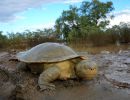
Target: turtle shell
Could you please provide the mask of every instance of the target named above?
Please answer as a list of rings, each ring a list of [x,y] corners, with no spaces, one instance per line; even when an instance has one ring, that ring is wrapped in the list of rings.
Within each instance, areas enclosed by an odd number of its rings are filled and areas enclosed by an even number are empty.
[[[35,63],[50,62],[56,62],[65,60],[77,57],[81,57],[78,54],[69,47],[62,44],[56,43],[43,43],[41,44],[40,44],[32,48],[31,49],[24,52],[21,52],[17,54],[17,56],[18,60],[23,62],[30,63]]]

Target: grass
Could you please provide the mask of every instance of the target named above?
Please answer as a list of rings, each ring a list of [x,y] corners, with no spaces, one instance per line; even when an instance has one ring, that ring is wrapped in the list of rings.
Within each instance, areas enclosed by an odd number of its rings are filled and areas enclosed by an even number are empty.
[[[101,53],[101,51],[105,51],[114,52],[119,52],[121,50],[128,50],[130,47],[130,45],[119,45],[121,46],[113,45],[109,45],[105,46],[93,47],[92,46],[86,47],[79,47],[81,46],[77,47],[74,47],[70,46],[77,51],[81,51],[86,52],[93,54]]]
[[[83,44],[79,44],[75,45],[70,45],[68,46],[72,48],[76,51],[81,52],[87,52],[92,54],[96,54],[101,53],[101,51],[117,52],[119,52],[121,50],[128,50],[129,49],[130,51],[130,45],[126,44],[121,45],[119,46],[112,44],[113,45],[99,46],[95,46]],[[10,48],[6,48],[0,49],[0,51],[10,51],[14,50],[19,51],[23,51],[29,49],[29,47],[19,48],[21,47],[13,47],[15,48],[8,47]]]

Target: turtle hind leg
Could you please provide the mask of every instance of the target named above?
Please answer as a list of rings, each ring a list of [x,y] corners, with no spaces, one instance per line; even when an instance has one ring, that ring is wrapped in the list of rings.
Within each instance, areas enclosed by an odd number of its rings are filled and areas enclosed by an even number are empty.
[[[43,72],[40,74],[38,82],[39,86],[41,90],[41,91],[46,90],[50,89],[48,90],[54,90],[55,89],[55,85],[51,83],[49,83],[59,78],[60,74],[60,69],[56,66],[53,67],[51,67],[47,69]]]
[[[27,70],[28,68],[27,69],[27,64],[23,62],[19,62],[16,67],[17,72],[18,71],[23,70]]]

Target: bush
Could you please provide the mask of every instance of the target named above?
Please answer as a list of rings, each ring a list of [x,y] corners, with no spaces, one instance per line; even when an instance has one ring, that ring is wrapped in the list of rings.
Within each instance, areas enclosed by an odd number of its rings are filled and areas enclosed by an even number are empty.
[[[7,45],[8,40],[6,36],[4,35],[2,35],[2,31],[0,31],[0,48],[4,48],[8,46]]]

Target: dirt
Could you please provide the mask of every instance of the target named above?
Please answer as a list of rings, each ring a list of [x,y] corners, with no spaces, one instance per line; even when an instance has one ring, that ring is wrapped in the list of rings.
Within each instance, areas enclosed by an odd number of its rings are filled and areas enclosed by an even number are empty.
[[[38,81],[38,75],[31,74],[30,71],[19,71],[21,72],[16,71],[16,67],[18,63],[18,62],[15,58],[15,56],[17,52],[0,52],[0,100],[118,100],[129,100],[130,96],[130,86],[129,88],[130,82],[129,84],[130,76],[130,58],[129,60],[130,55],[130,51],[122,51],[118,53],[108,53],[110,52],[105,53],[105,52],[93,55],[83,52],[80,53],[86,55],[88,58],[97,62],[99,71],[97,77],[90,81],[80,80],[77,79],[73,80],[69,80],[65,81],[57,80],[53,82],[56,86],[56,90],[52,91],[48,90],[44,91],[40,91],[37,81]]]

